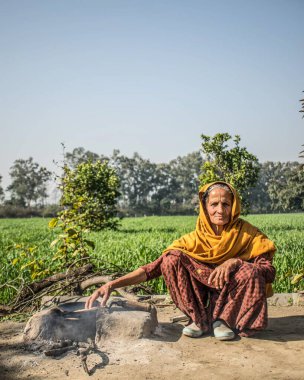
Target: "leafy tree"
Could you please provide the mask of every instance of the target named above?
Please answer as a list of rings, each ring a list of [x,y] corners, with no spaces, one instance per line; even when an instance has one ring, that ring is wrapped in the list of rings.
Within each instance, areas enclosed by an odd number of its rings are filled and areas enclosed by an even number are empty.
[[[10,177],[12,178],[12,182],[7,189],[11,194],[11,198],[10,203],[25,207],[30,207],[33,203],[36,205],[40,202],[42,205],[47,196],[47,183],[50,179],[52,173],[45,168],[40,166],[38,163],[34,162],[32,157],[26,160],[20,159],[16,160],[10,170]]]
[[[63,174],[59,187],[62,191],[62,196],[59,204],[64,208],[59,214],[59,219],[65,220],[70,223],[75,221],[80,225],[91,230],[100,230],[106,228],[114,228],[118,222],[115,217],[116,215],[116,202],[119,195],[118,188],[119,184],[119,180],[113,168],[110,168],[107,162],[96,161],[96,163],[88,162],[79,164],[73,171],[66,164],[63,169]]]
[[[240,147],[240,136],[236,135],[232,140],[234,142],[234,146],[230,150],[227,143],[232,137],[227,133],[218,133],[213,137],[202,135],[202,150],[206,159],[202,167],[202,173],[200,177],[201,185],[211,182],[223,180],[229,183],[237,189],[242,199],[244,212],[248,212],[248,203],[249,189],[254,186],[258,178],[259,170],[259,165],[257,157],[247,151],[246,147]]]
[[[66,164],[63,168],[63,174],[60,180],[59,188],[62,192],[60,203],[63,208],[58,214],[56,218],[52,219],[49,224],[50,228],[60,227],[61,231],[56,239],[51,243],[51,247],[57,246],[57,250],[54,258],[58,263],[70,266],[89,259],[90,250],[94,248],[94,243],[86,238],[86,234],[90,231],[96,231],[107,228],[117,228],[118,222],[116,215],[116,202],[119,195],[118,189],[119,181],[114,169],[109,167],[108,163],[98,161],[94,163],[88,162],[78,164],[76,168],[71,170]]]

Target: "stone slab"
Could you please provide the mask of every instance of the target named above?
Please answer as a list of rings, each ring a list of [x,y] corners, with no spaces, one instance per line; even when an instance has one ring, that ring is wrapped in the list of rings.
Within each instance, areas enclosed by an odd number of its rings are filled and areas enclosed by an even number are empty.
[[[31,317],[27,323],[24,332],[24,341],[28,343],[36,341],[55,341],[70,340],[80,342],[86,342],[89,338],[101,344],[107,340],[138,339],[150,336],[155,330],[158,324],[156,311],[155,307],[145,303],[140,303],[124,299],[120,297],[110,297],[106,307],[100,307],[96,301],[96,306],[89,310],[85,309],[85,303],[88,297],[79,297],[61,296],[56,299],[49,297],[44,298],[42,303],[43,309]]]
[[[300,292],[296,293],[275,293],[272,297],[268,298],[267,303],[268,301],[268,305],[275,306],[304,306],[304,292]]]

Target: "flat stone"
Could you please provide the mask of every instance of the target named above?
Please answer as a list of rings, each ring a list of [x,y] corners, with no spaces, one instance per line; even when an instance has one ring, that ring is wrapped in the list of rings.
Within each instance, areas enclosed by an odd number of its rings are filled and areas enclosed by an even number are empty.
[[[298,301],[298,293],[275,293],[273,296],[267,299],[268,305],[275,306],[289,306],[296,305]]]
[[[138,339],[150,336],[155,330],[158,324],[157,319],[157,315],[155,307],[144,303],[142,304],[124,299],[119,297],[111,297],[108,302],[107,307],[95,307],[89,310],[85,309],[85,303],[88,297],[60,297],[57,299],[44,299],[43,307],[49,306],[49,308],[42,310],[31,317],[24,328],[23,340],[28,343],[32,343],[36,341],[47,341],[70,340],[80,342],[86,342],[89,338],[96,341],[96,343],[101,345],[109,339],[113,341],[117,340],[132,339]]]
[[[122,307],[114,307],[110,309],[106,308],[99,308],[96,317],[96,334],[95,343],[100,347],[104,346],[108,341],[115,342],[119,342],[133,340],[150,337],[154,332],[158,324],[156,310],[153,306],[150,311],[146,311],[131,309],[126,309]]]
[[[294,305],[299,306],[304,306],[304,291],[299,291],[301,292],[297,293],[297,297],[295,301]]]
[[[23,338],[25,342],[40,341],[55,341],[62,340],[85,341],[89,338],[94,339],[96,332],[96,309],[90,310],[86,312],[69,311],[61,309],[58,307],[54,307],[54,308],[43,310],[33,315],[28,321],[24,330]]]

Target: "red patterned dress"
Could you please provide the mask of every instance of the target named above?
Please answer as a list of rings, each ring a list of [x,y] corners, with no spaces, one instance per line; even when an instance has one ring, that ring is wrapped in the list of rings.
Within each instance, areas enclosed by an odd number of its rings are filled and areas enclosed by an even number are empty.
[[[267,306],[265,284],[273,282],[275,277],[275,269],[272,265],[272,261],[269,254],[263,254],[249,261],[243,261],[235,271],[230,274],[230,279],[221,290],[215,289],[208,281],[209,276],[217,265],[200,262],[178,250],[171,250],[153,262],[141,267],[147,275],[147,281],[163,275],[172,299],[176,306],[196,324],[203,331],[211,330],[211,324],[216,320],[220,319],[242,336],[248,336],[267,326]]]

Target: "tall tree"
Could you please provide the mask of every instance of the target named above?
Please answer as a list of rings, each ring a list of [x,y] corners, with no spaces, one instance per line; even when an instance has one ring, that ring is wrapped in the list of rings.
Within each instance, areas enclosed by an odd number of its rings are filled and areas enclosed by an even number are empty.
[[[297,162],[287,162],[285,163],[277,162],[272,164],[272,174],[268,184],[268,193],[271,200],[272,210],[283,212],[300,211],[304,211],[304,172],[303,165]]]
[[[119,204],[125,209],[129,209],[133,214],[147,214],[149,211],[149,202],[155,189],[156,164],[152,163],[148,160],[143,159],[137,152],[133,154],[132,159],[120,154],[119,150],[114,150],[113,154],[110,159],[110,164],[115,170],[120,180],[121,185],[120,190],[122,197]]]
[[[179,203],[185,207],[193,211],[193,204],[192,200],[197,196],[200,182],[199,176],[200,176],[203,163],[203,159],[201,154],[198,150],[183,157],[179,156],[168,164],[171,166],[172,174],[176,179],[179,186],[179,190],[178,194],[179,198]]]
[[[258,178],[259,170],[259,165],[257,157],[247,151],[246,147],[240,147],[240,136],[236,135],[233,139],[228,133],[218,133],[212,137],[204,135],[201,136],[202,140],[202,150],[206,160],[203,165],[200,180],[202,185],[211,182],[222,180],[227,182],[234,186],[238,191],[242,199],[244,212],[248,211],[249,207],[248,199],[249,193],[249,189],[254,186]],[[234,145],[230,150],[227,143],[232,139]]]
[[[3,202],[4,198],[4,191],[1,185],[2,180],[2,176],[0,174],[0,203]]]
[[[259,176],[255,186],[251,187],[249,191],[249,198],[248,196],[251,212],[258,213],[267,213],[272,211],[272,202],[268,191],[268,187],[273,175],[273,171],[274,163],[267,161],[267,162],[260,164]]]
[[[299,158],[304,158],[304,150],[302,150],[299,155]],[[301,146],[304,147],[304,144]]]
[[[303,212],[304,210],[304,164],[299,164],[291,171],[289,179],[289,185],[291,190],[289,200],[288,199],[290,210],[300,211]]]
[[[176,209],[180,198],[179,194],[180,188],[176,177],[173,175],[171,165],[166,163],[156,164],[155,177],[155,182],[154,189],[151,195],[151,201],[150,203],[151,213],[159,215],[164,215],[172,213],[172,209]]]
[[[65,153],[65,164],[69,166],[71,169],[75,169],[79,164],[88,162],[95,163],[98,161],[104,161],[109,159],[107,157],[102,155],[98,155],[98,154],[84,149],[86,148],[80,147],[76,147],[78,148],[74,148],[72,152],[69,152]]]
[[[10,170],[10,175],[12,182],[7,189],[11,194],[10,202],[23,207],[28,207],[33,205],[43,204],[47,196],[47,183],[50,179],[52,173],[45,168],[40,166],[37,162],[34,162],[32,157],[26,160],[22,159],[16,160]]]
[[[301,105],[301,110],[298,112],[304,113],[304,99],[300,99]],[[304,114],[303,113],[302,118],[304,118]]]

